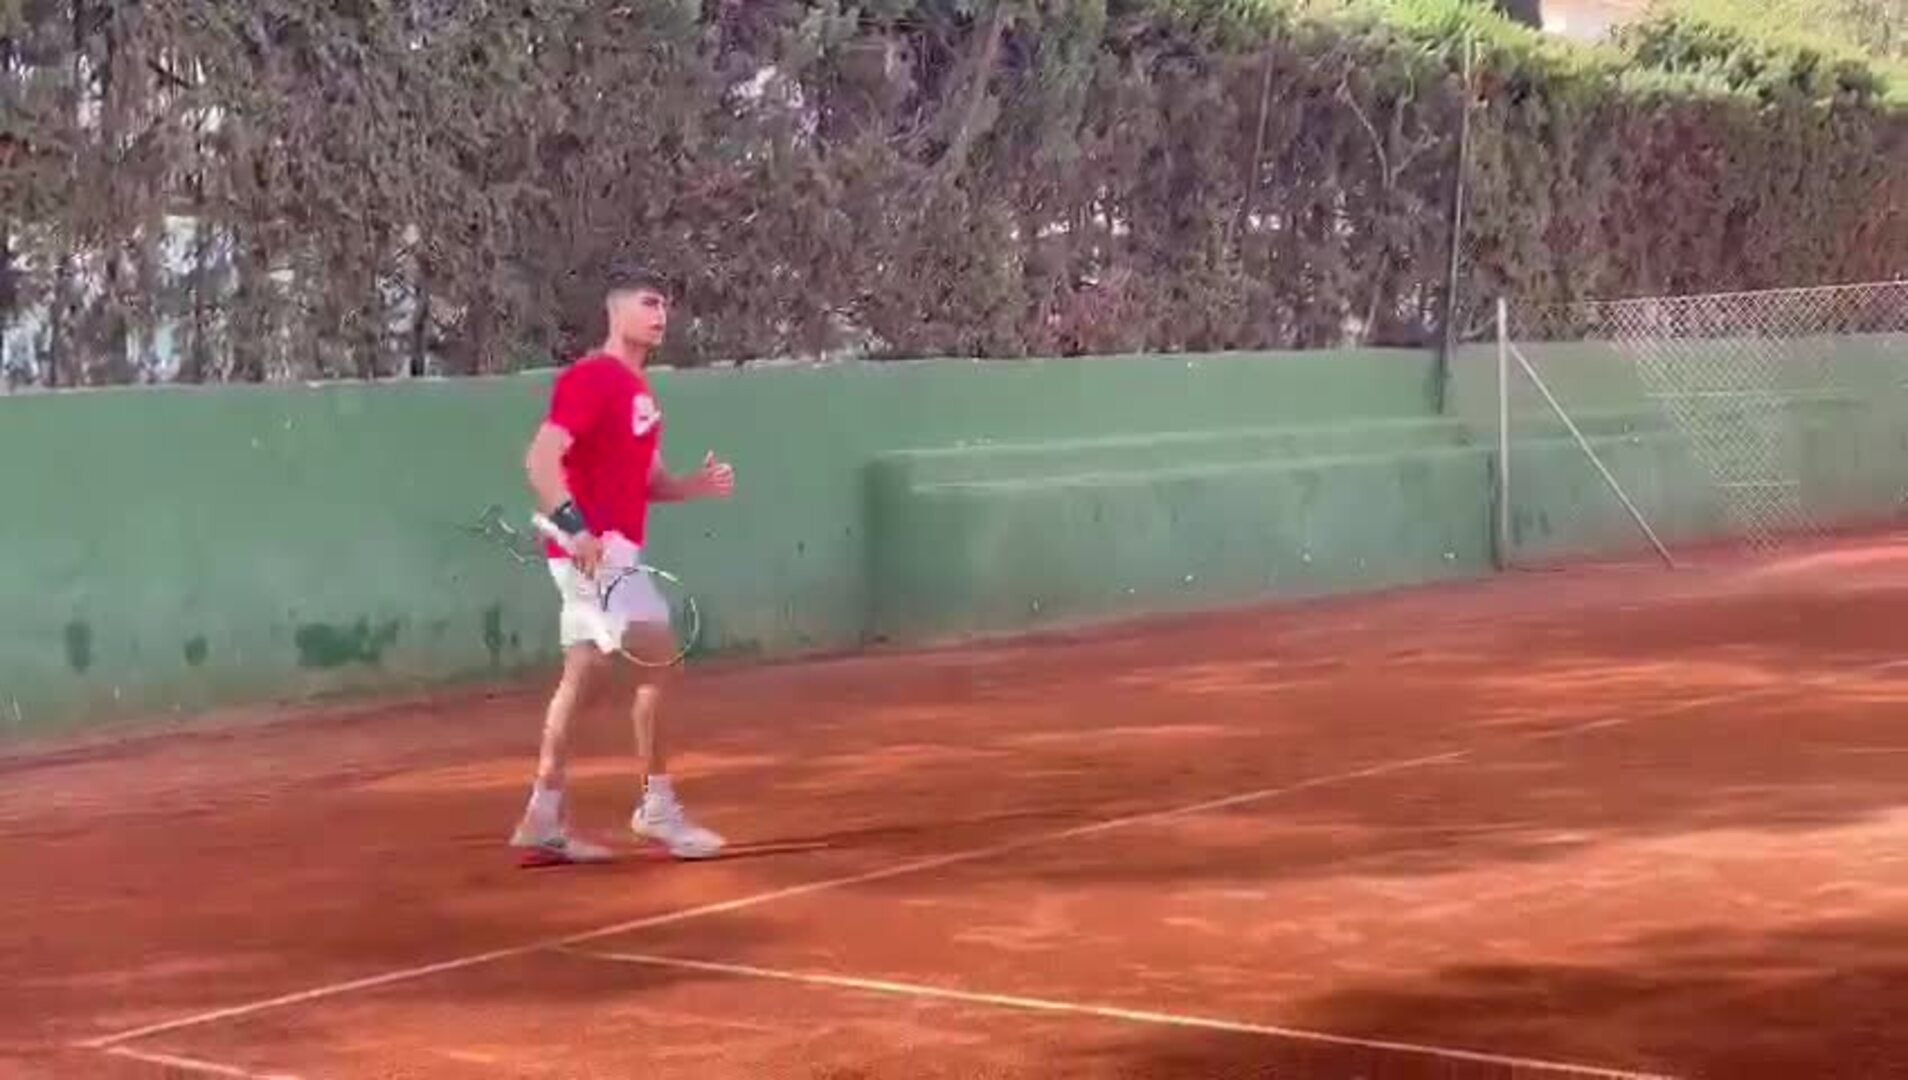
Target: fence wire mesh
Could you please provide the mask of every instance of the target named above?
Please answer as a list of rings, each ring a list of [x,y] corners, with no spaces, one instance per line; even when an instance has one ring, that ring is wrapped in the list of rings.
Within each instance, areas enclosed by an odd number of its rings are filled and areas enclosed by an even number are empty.
[[[1908,402],[1908,281],[1509,307],[1506,341],[1589,437],[1584,453],[1601,449],[1612,471],[1660,531],[1686,542],[1722,542],[1767,551],[1827,532],[1894,519],[1908,493],[1908,442],[1903,432]],[[1513,396],[1512,413],[1525,427],[1518,435],[1542,437],[1554,418],[1533,413],[1527,391]]]

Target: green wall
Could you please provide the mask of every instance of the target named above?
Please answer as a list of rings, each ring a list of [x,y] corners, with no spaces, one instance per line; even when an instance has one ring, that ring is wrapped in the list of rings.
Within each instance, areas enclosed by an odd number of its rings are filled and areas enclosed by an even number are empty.
[[[496,674],[543,662],[555,647],[549,585],[539,566],[521,566],[459,530],[489,504],[526,507],[519,459],[548,385],[548,374],[504,379],[278,388],[149,388],[0,397],[0,551],[0,731],[43,730],[133,714]],[[977,363],[960,361],[658,373],[672,462],[686,468],[714,448],[736,462],[740,487],[734,503],[659,509],[654,559],[686,576],[703,604],[711,647],[743,655],[851,648],[870,636],[868,465],[883,451],[1183,430],[1242,428],[1345,417],[1423,417],[1429,413],[1435,365],[1422,353],[1371,352]]]
[[[685,576],[704,608],[707,649],[744,657],[845,649],[880,640],[909,641],[1489,573],[1499,553],[1521,562],[1643,549],[1621,508],[1527,385],[1514,401],[1512,551],[1494,552],[1491,512],[1496,461],[1495,348],[1457,354],[1441,415],[1434,357],[1409,350],[975,363],[960,361],[658,373],[672,463],[688,468],[713,448],[739,467],[735,502],[658,509],[653,559]],[[0,737],[232,703],[490,677],[542,666],[554,656],[553,595],[541,565],[523,565],[463,529],[494,503],[520,519],[528,504],[519,461],[550,384],[548,373],[500,379],[288,387],[154,388],[0,397]],[[1818,513],[1839,522],[1896,520],[1908,485],[1908,340],[1862,337],[1813,349],[1788,412],[1799,469]],[[1544,346],[1529,351],[1622,482],[1673,543],[1714,536],[1732,527],[1686,437],[1658,413],[1622,358],[1599,346]]]

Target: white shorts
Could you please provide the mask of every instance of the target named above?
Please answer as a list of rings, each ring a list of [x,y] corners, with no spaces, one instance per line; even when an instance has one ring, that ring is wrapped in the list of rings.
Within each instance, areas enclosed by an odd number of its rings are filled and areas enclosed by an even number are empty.
[[[631,575],[611,593],[609,612],[602,609],[596,584],[588,578],[568,559],[549,559],[549,570],[563,601],[559,617],[560,643],[564,648],[597,642],[596,633],[605,618],[619,641],[625,628],[633,624],[648,624],[668,628],[672,622],[669,606],[648,574]],[[617,532],[603,537],[604,553],[599,575],[605,577],[640,564],[642,550]]]

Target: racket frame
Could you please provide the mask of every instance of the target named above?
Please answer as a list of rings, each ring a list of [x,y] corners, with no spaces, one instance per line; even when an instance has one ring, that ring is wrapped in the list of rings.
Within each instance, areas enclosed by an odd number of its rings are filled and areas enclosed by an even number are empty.
[[[601,617],[593,620],[592,637],[599,650],[606,654],[614,652],[636,666],[652,668],[670,668],[681,662],[693,647],[700,632],[700,611],[694,598],[682,585],[681,579],[669,571],[640,560],[632,566],[618,570],[613,579],[605,585],[593,577],[585,577],[577,567],[579,576],[586,584],[593,611]],[[671,621],[669,628],[677,643],[676,651],[668,660],[659,662],[634,655],[625,647],[620,633],[608,615],[608,603],[615,589],[627,579],[638,574],[648,574],[675,587],[683,598],[683,608],[689,625],[686,632]],[[545,514],[535,512],[530,519],[535,530],[573,556],[575,551],[574,539]]]

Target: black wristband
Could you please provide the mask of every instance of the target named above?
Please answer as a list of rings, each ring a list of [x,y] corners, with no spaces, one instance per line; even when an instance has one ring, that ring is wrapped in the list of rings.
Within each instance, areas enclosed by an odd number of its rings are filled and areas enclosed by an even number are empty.
[[[573,536],[589,532],[589,525],[573,501],[567,500],[552,512],[551,521],[567,534]]]

